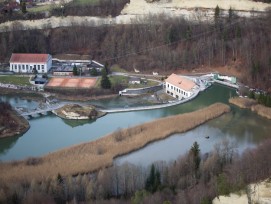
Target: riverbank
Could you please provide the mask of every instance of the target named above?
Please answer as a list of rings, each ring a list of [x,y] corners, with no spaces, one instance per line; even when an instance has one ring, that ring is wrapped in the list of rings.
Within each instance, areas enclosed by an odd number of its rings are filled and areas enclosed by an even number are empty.
[[[271,108],[265,106],[257,103],[257,101],[253,99],[237,97],[233,97],[235,98],[230,98],[229,101],[230,103],[235,105],[241,108],[244,108],[249,109],[254,112],[263,117],[268,118],[266,119],[271,119]]]
[[[0,164],[0,179],[4,182],[11,182],[13,181],[20,182],[24,180],[31,181],[32,179],[39,180],[45,179],[48,177],[54,177],[59,173],[64,176],[71,175],[75,175],[81,173],[92,172],[112,165],[114,158],[137,150],[152,142],[166,138],[175,133],[181,133],[192,129],[200,125],[225,113],[230,111],[229,106],[221,103],[217,103],[205,108],[189,113],[163,118],[127,129],[119,130],[99,139],[95,141],[73,146],[47,155],[40,158],[31,158],[20,161],[4,163]]]
[[[26,132],[30,127],[29,123],[28,122],[24,117],[20,116],[17,112],[7,105],[2,105],[5,103],[1,103],[0,106],[1,106],[0,123],[0,138],[10,137],[22,134]]]

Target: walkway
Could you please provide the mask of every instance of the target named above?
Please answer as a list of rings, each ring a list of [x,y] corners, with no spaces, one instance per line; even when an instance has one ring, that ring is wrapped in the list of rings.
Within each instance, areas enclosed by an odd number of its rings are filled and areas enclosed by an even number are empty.
[[[200,90],[198,90],[190,97],[183,100],[179,100],[172,102],[168,102],[170,103],[156,105],[148,106],[134,107],[110,109],[100,109],[100,111],[107,113],[127,112],[134,111],[150,110],[164,108],[173,106],[185,103],[193,99],[199,94]]]

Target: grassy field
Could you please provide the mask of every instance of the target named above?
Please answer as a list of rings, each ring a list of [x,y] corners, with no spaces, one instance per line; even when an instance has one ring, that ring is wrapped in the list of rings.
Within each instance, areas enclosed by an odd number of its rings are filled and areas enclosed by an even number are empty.
[[[1,83],[5,83],[17,85],[30,85],[29,80],[29,76],[18,76],[11,75],[7,76],[0,76],[0,81]]]
[[[152,142],[163,139],[173,134],[185,132],[198,126],[225,113],[230,111],[230,107],[224,104],[217,103],[208,107],[189,113],[171,116],[126,129],[118,130],[97,140],[63,149],[40,158],[31,158],[21,161],[6,163],[0,163],[0,179],[2,183],[9,182],[21,182],[30,181],[34,179],[37,181],[45,179],[49,177],[55,177],[59,173],[64,176],[71,175],[75,175],[81,173],[92,172],[112,165],[115,157],[126,154],[141,148]]]

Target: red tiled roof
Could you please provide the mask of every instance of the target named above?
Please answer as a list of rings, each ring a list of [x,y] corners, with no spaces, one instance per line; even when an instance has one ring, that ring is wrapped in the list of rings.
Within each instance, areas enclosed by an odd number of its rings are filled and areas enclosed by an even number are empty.
[[[43,63],[47,62],[49,55],[47,54],[21,54],[13,53],[10,59],[10,63]]]
[[[165,81],[183,90],[187,91],[191,91],[192,88],[196,85],[193,81],[181,76],[179,76],[173,73],[173,74],[170,75]]]

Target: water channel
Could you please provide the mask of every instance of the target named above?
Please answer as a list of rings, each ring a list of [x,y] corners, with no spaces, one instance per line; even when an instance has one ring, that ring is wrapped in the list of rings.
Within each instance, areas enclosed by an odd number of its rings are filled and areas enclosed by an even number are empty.
[[[52,114],[48,114],[47,116],[39,117],[29,120],[31,127],[24,135],[8,138],[0,139],[0,160],[7,161],[39,156],[70,146],[94,140],[114,131],[119,128],[125,128],[166,116],[193,111],[209,105],[215,102],[222,102],[227,103],[229,97],[235,95],[235,90],[219,85],[214,85],[207,90],[201,93],[197,98],[190,102],[172,107],[161,109],[142,111],[107,114],[107,115],[94,121],[79,121],[63,120]],[[170,160],[175,159],[187,151],[195,140],[199,142],[202,153],[210,151],[216,143],[220,143],[226,139],[235,144],[237,150],[241,151],[248,147],[253,147],[270,136],[271,128],[271,121],[263,118],[247,110],[243,110],[231,105],[232,111],[217,119],[208,122],[186,133],[173,135],[167,139],[153,143],[140,150],[116,159],[117,164],[129,161],[136,164],[147,165],[157,160]],[[135,98],[122,98],[107,99],[90,102],[90,103],[107,108],[122,107],[136,103],[140,103],[141,99]],[[38,104],[30,100],[16,99],[13,97],[0,96],[0,100],[10,101],[13,106],[33,108]],[[209,139],[204,138],[209,135]]]

